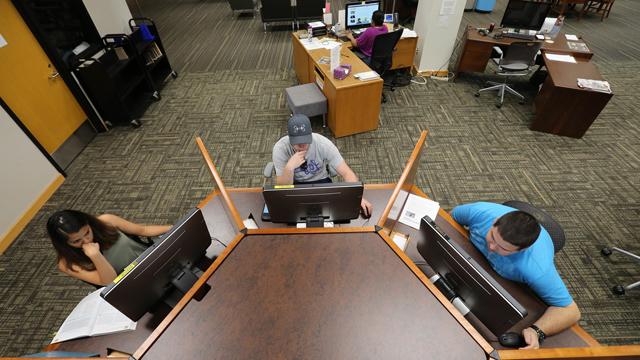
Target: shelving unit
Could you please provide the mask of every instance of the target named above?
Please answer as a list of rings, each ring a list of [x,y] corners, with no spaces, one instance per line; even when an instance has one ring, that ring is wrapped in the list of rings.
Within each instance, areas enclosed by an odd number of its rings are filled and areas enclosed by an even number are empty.
[[[138,128],[141,124],[140,119],[151,102],[155,100],[160,100],[160,91],[169,76],[177,77],[177,73],[172,70],[153,21],[145,19],[131,19],[130,24],[132,31],[131,35],[119,34],[106,35],[102,40],[102,49],[86,59],[79,59],[74,72],[79,80],[88,96],[108,126],[128,124]]]

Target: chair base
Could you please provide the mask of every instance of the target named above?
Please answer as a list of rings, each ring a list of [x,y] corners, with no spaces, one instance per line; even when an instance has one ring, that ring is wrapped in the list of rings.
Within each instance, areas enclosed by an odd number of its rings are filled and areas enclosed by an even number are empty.
[[[502,83],[490,81],[485,82],[491,86],[478,90],[475,95],[476,97],[480,96],[480,93],[486,91],[498,91],[499,102],[496,103],[496,105],[499,109],[501,107],[504,101],[504,96],[505,92],[513,95],[519,98],[520,105],[525,103],[525,97],[519,93],[509,86],[506,82]]]
[[[634,259],[640,262],[640,256],[620,248],[614,247],[608,248],[610,247],[606,247],[601,250],[602,255],[607,257],[613,254],[613,252],[617,252]],[[610,290],[616,295],[625,295],[626,291],[631,290],[635,288],[640,287],[640,281],[633,283],[626,286],[620,285],[616,285]]]

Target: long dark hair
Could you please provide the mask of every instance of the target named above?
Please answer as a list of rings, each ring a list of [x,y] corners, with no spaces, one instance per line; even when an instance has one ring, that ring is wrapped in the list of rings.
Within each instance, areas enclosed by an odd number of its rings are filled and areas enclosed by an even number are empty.
[[[119,236],[117,228],[100,220],[94,216],[80,211],[72,210],[62,210],[51,215],[47,222],[47,230],[58,256],[58,261],[63,260],[64,265],[69,269],[74,264],[89,272],[95,270],[95,266],[91,260],[85,255],[81,248],[77,248],[73,247],[68,244],[68,234],[77,232],[86,225],[89,225],[93,233],[93,241],[100,245],[100,250],[103,251],[109,248],[118,240]]]

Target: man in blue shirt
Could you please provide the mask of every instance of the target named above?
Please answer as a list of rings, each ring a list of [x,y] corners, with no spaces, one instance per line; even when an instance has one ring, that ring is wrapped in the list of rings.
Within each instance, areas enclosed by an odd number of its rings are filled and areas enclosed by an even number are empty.
[[[522,334],[527,344],[526,348],[538,348],[543,336],[556,334],[571,326],[579,320],[580,312],[559,275],[553,262],[554,246],[549,234],[531,215],[503,205],[484,202],[478,202],[455,207],[450,214],[460,224],[468,227],[471,242],[487,259],[496,272],[507,279],[527,284],[549,306],[545,312],[532,326],[523,330]]]

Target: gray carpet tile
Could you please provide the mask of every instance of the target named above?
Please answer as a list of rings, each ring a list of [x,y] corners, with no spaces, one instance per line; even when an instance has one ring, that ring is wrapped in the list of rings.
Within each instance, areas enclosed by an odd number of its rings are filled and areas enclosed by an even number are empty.
[[[557,255],[556,265],[582,311],[581,325],[604,344],[640,343],[640,290],[618,298],[608,290],[615,283],[627,283],[640,279],[638,263],[614,254],[609,260],[598,255],[601,245],[617,245],[640,253],[640,176],[640,130],[639,97],[635,88],[640,78],[640,55],[637,39],[626,30],[640,11],[640,4],[632,0],[617,0],[610,17],[602,23],[593,15],[578,22],[570,17],[566,27],[576,33],[591,31],[588,42],[596,53],[594,60],[615,91],[613,98],[583,138],[578,140],[529,131],[535,88],[521,80],[514,85],[529,97],[525,106],[508,97],[502,109],[494,108],[492,95],[474,98],[473,94],[491,74],[463,75],[453,83],[430,81],[389,92],[389,101],[382,106],[380,128],[376,131],[338,139],[321,127],[321,118],[313,119],[314,129],[333,139],[352,168],[367,183],[396,182],[422,129],[430,130],[417,183],[447,210],[462,202],[484,200],[500,202],[512,199],[530,201],[550,213],[563,225],[568,239],[565,249]],[[74,208],[93,213],[114,213],[140,223],[172,223],[212,191],[212,181],[194,142],[194,136],[202,136],[227,187],[261,186],[263,166],[270,158],[272,144],[286,132],[287,111],[283,89],[296,83],[291,67],[289,34],[285,31],[263,32],[258,17],[233,18],[224,0],[202,2],[158,0],[140,2],[140,10],[157,21],[171,60],[181,75],[167,84],[161,100],[147,109],[141,129],[120,128],[98,135],[70,166],[67,179],[0,259],[0,356],[10,356],[35,352],[48,342],[71,309],[92,288],[56,271],[55,255],[45,232],[46,217],[57,209]],[[465,13],[464,22],[479,25],[500,19],[506,1],[500,0],[493,14]],[[624,38],[622,42],[608,41],[609,32]],[[254,51],[246,50],[247,44],[255,44]]]

